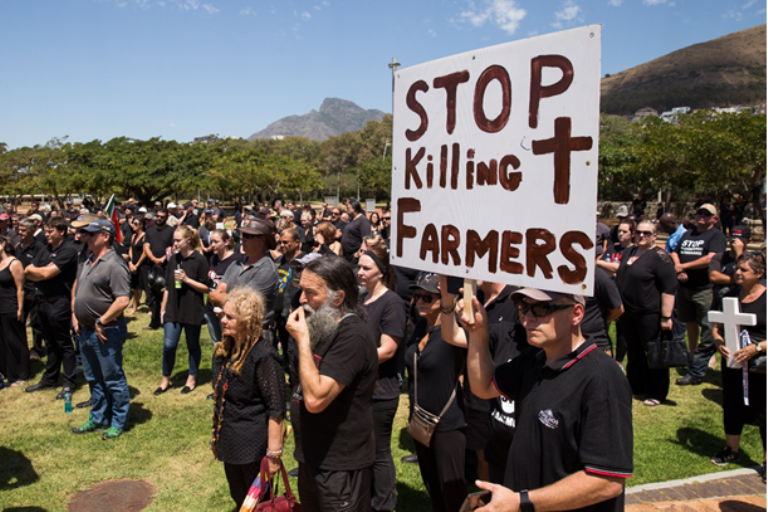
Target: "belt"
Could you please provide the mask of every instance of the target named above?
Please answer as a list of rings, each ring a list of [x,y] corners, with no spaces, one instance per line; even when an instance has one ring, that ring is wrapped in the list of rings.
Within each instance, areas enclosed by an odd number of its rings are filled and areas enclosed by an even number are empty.
[[[65,295],[58,295],[56,296],[47,297],[43,296],[36,296],[36,300],[41,303],[49,303],[64,298],[69,298],[69,296]]]

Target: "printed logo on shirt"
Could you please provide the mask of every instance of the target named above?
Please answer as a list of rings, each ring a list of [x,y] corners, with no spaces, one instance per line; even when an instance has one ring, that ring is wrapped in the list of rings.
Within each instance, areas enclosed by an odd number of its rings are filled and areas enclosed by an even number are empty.
[[[682,240],[680,247],[680,255],[695,256],[699,257],[703,256],[703,252],[705,240]]]
[[[559,421],[555,417],[551,410],[543,410],[539,412],[538,417],[540,422],[547,427],[554,430],[559,427]]]
[[[493,419],[511,428],[515,428],[515,421],[514,417],[515,403],[503,396],[499,396],[499,402],[501,406],[500,409],[496,407],[496,404],[493,404],[491,415]]]

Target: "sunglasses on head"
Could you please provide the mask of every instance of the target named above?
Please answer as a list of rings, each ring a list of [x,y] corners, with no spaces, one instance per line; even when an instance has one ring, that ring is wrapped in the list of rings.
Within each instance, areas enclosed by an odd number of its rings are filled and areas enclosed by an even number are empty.
[[[535,318],[540,318],[548,316],[558,311],[573,307],[575,304],[557,304],[549,302],[539,302],[531,304],[522,301],[518,301],[516,306],[521,316],[525,316],[530,312]]]
[[[420,294],[414,294],[413,299],[414,297],[414,302],[417,302],[421,300],[426,304],[431,304],[435,298],[430,294],[422,293],[418,293]]]

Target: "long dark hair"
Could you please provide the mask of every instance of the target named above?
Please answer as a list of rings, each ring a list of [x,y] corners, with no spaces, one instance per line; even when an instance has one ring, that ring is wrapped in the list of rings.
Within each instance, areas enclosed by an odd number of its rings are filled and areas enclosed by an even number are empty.
[[[15,256],[15,249],[11,240],[10,236],[6,235],[0,235],[0,241],[2,241],[3,247],[4,252],[9,256]]]
[[[358,283],[353,269],[350,263],[344,258],[337,256],[327,256],[317,260],[313,261],[306,266],[305,271],[312,272],[324,280],[327,290],[333,293],[344,291],[344,299],[340,307],[342,313],[353,313],[362,318],[366,318],[365,312],[359,302],[359,292]]]

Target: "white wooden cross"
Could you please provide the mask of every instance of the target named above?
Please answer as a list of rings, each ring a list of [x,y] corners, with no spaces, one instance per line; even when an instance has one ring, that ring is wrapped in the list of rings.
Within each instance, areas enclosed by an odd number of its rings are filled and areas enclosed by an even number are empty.
[[[723,333],[727,349],[729,350],[730,355],[727,362],[727,367],[732,368],[742,368],[742,363],[734,362],[734,355],[740,348],[739,326],[753,326],[757,324],[757,319],[755,314],[747,313],[740,313],[738,299],[731,297],[727,297],[722,300],[723,311],[708,311],[708,319],[710,323],[717,323],[723,325]]]

